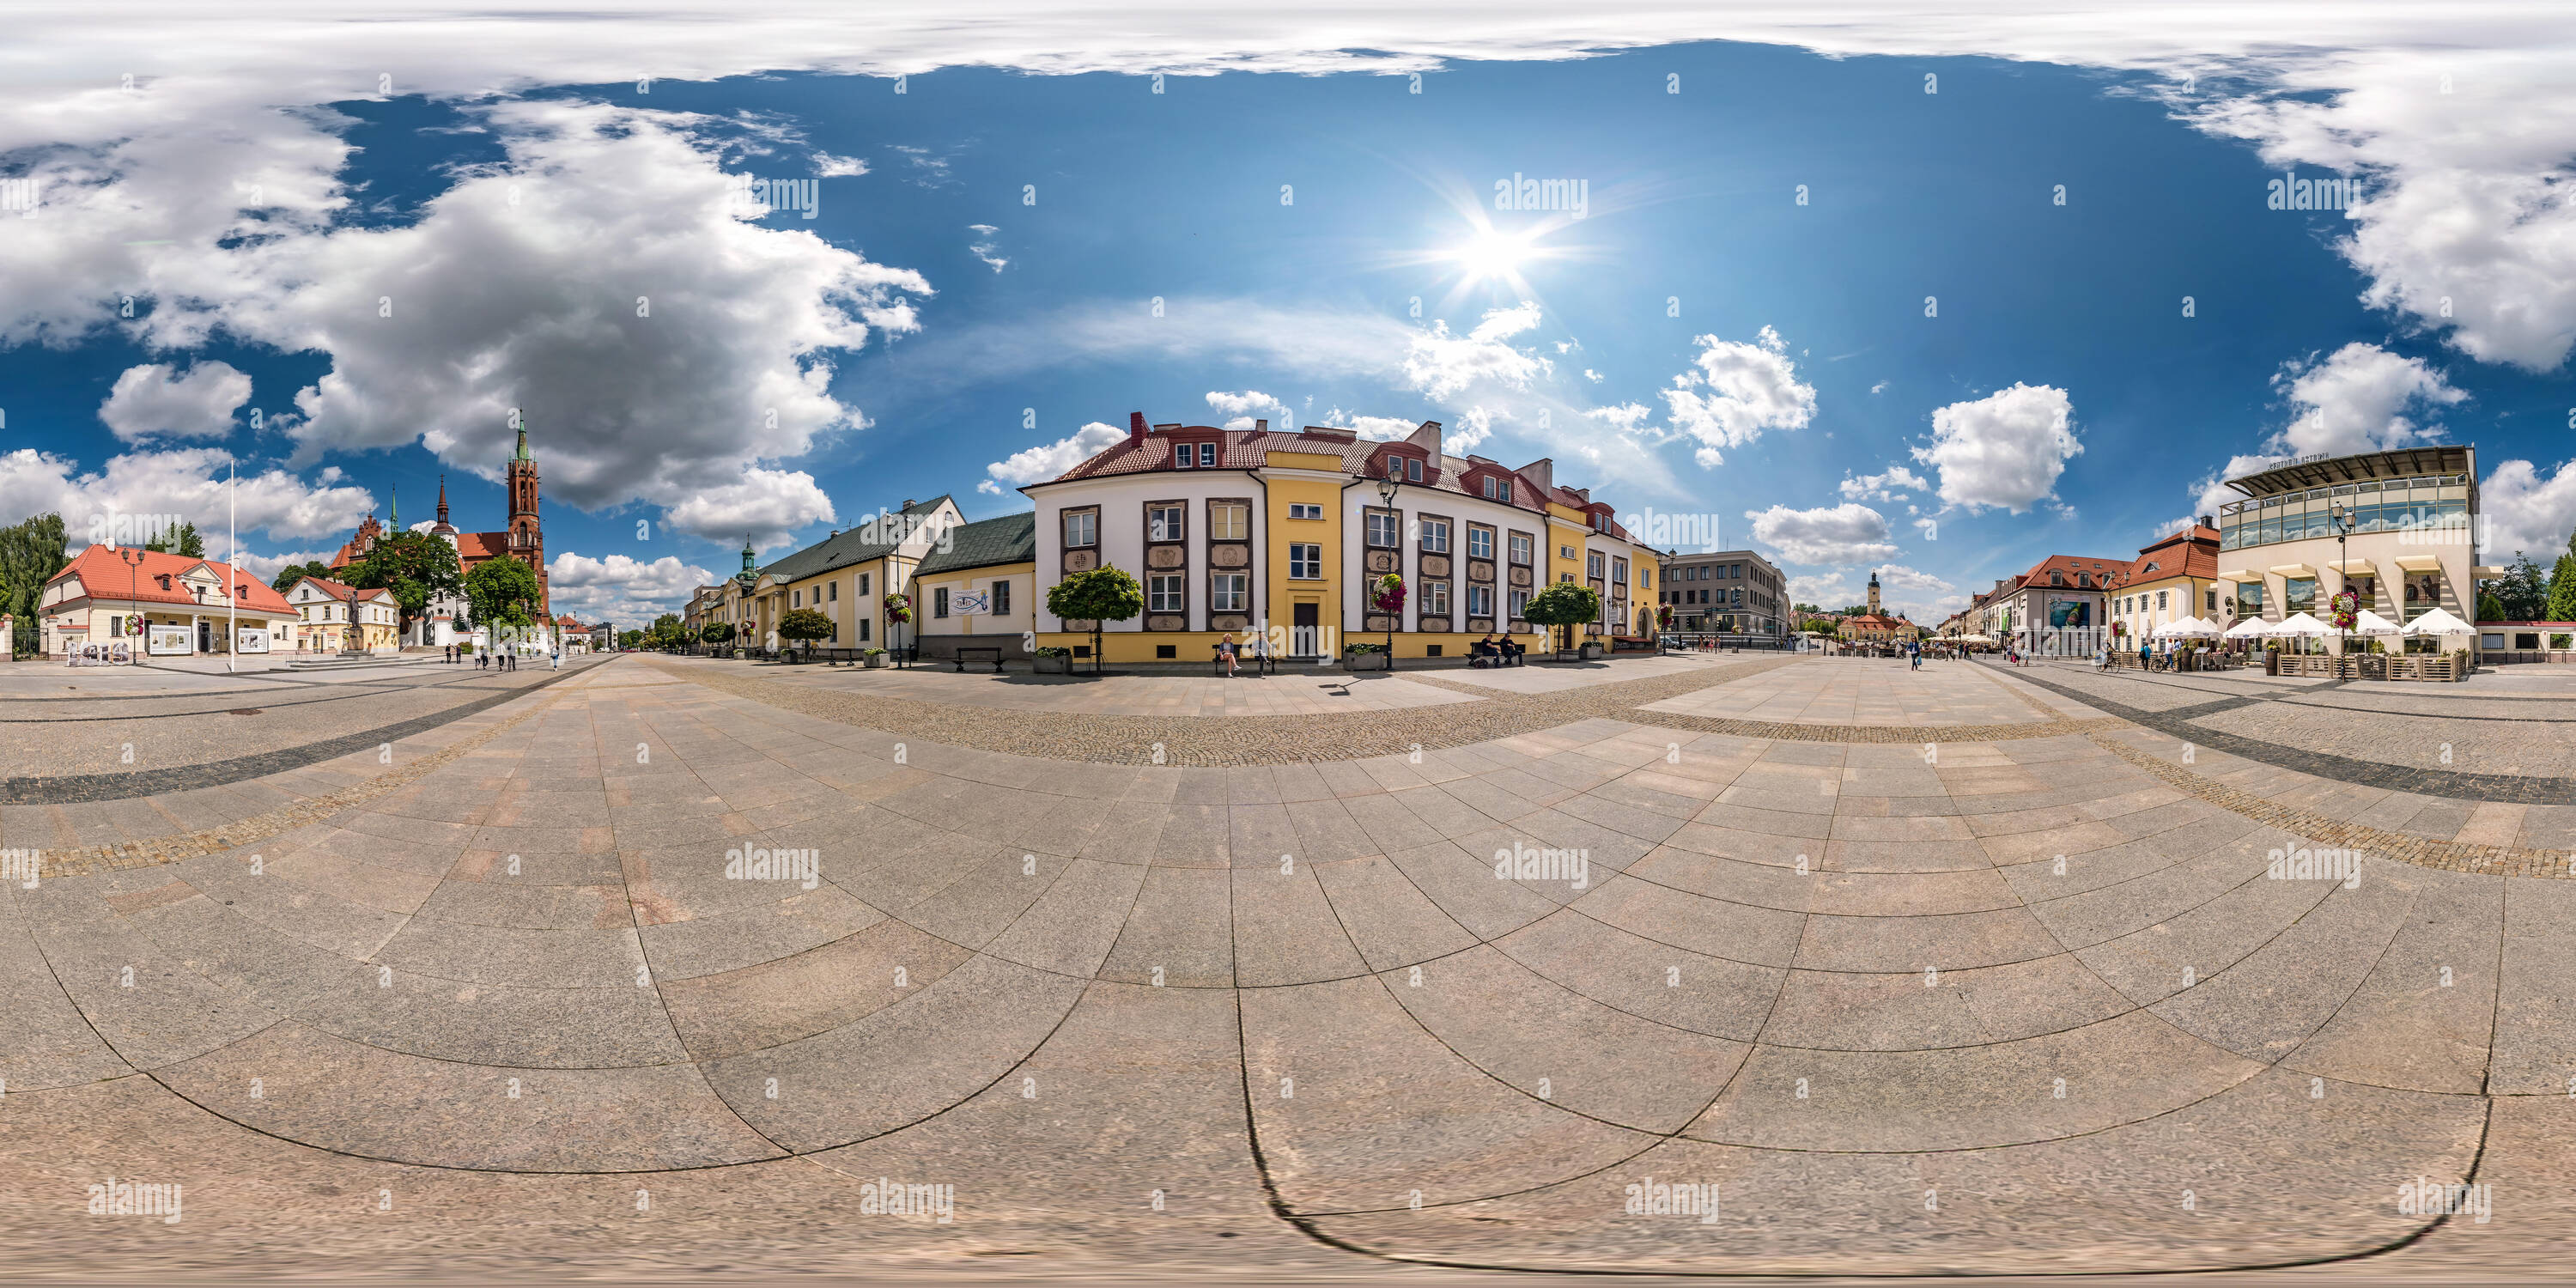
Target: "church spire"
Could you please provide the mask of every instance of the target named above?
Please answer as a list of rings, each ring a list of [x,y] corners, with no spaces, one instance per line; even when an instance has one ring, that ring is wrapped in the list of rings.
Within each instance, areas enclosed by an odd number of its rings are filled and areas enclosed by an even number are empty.
[[[402,529],[399,522],[398,497],[398,485],[390,488],[392,498],[390,503],[389,516],[389,528],[398,535]]]
[[[439,494],[436,513],[438,524],[445,525],[449,520],[449,509],[444,486],[444,477],[443,472],[440,477]]]
[[[520,416],[518,426],[517,448],[514,459],[521,461],[532,461],[528,443],[528,433],[526,417]]]

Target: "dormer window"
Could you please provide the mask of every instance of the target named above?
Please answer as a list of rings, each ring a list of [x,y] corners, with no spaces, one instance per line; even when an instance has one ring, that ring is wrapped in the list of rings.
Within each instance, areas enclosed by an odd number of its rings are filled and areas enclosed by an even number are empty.
[[[1424,477],[1423,461],[1417,458],[1408,460],[1406,467],[1409,481],[1416,483],[1422,482]]]
[[[1491,475],[1486,475],[1481,480],[1481,495],[1488,499],[1506,500],[1501,479]]]
[[[1217,467],[1218,445],[1215,441],[1181,442],[1174,447],[1174,467],[1178,469],[1211,469]]]

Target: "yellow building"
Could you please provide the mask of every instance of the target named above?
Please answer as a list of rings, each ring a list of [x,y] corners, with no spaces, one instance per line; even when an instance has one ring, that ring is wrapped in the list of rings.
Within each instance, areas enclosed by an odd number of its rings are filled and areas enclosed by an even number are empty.
[[[358,589],[328,577],[307,576],[294,583],[286,597],[299,613],[306,649],[322,652],[398,652],[399,606],[386,589]]]
[[[824,540],[756,569],[754,551],[746,543],[743,572],[725,584],[720,601],[711,607],[712,619],[730,622],[738,630],[734,644],[751,649],[776,649],[787,643],[777,635],[778,623],[791,611],[811,608],[834,622],[835,634],[813,642],[816,648],[908,648],[918,641],[922,605],[910,603],[913,621],[898,624],[888,617],[890,597],[909,594],[914,571],[924,558],[937,552],[965,522],[953,499],[945,495],[926,502],[906,501],[899,512],[878,511],[850,529],[834,531]]]
[[[955,658],[959,648],[1000,647],[1004,659],[1026,659],[1039,612],[1034,557],[1034,514],[1022,513],[960,525],[944,536],[914,569],[911,582],[924,659]]]
[[[1397,658],[1459,658],[1487,634],[1509,634],[1533,650],[1546,642],[1522,614],[1529,597],[1553,581],[1588,583],[1602,594],[1602,615],[1591,634],[1622,633],[1640,605],[1656,556],[1632,542],[1607,503],[1554,483],[1548,459],[1511,469],[1483,457],[1446,454],[1437,421],[1388,443],[1365,440],[1349,429],[1311,426],[1294,433],[1175,424],[1149,426],[1138,412],[1127,437],[1057,478],[1021,489],[1036,503],[1034,568],[1042,592],[1074,573],[1111,565],[1134,574],[1147,602],[1136,619],[1106,624],[1102,645],[1108,662],[1206,662],[1225,633],[1257,639],[1284,658],[1335,661],[1351,643],[1384,643],[1391,628]],[[1037,599],[1036,642],[1090,657],[1090,623],[1054,619]],[[1407,591],[1400,613],[1375,612],[1373,587],[1388,571],[1401,575]]]
[[[2218,577],[2221,533],[2213,527],[2195,524],[2181,528],[2141,549],[2127,576],[2115,585],[2106,614],[2115,627],[2114,646],[2133,650],[2141,640],[2152,640],[2156,629],[2187,617],[2206,618],[2222,629],[2233,624]]]

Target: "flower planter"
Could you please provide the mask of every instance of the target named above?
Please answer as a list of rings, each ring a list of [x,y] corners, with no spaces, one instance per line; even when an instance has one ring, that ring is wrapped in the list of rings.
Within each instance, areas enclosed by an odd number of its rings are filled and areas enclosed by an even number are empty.
[[[1602,646],[1596,643],[1586,642],[1580,648],[1579,655],[1581,660],[1588,661],[1598,660],[1605,654]]]
[[[1384,653],[1352,653],[1345,655],[1344,664],[1346,669],[1352,671],[1363,671],[1386,670],[1390,659],[1389,655]]]
[[[863,661],[866,668],[873,669],[884,669],[889,663],[889,656],[884,653],[865,655]]]
[[[1041,654],[1032,658],[1034,672],[1038,674],[1069,674],[1071,658],[1063,656],[1053,656]]]

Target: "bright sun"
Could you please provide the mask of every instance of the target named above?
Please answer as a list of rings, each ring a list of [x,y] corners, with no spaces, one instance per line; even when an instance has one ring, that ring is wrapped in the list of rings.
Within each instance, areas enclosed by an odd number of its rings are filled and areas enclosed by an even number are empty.
[[[1527,235],[1511,235],[1488,229],[1480,232],[1452,252],[1452,256],[1466,271],[1469,281],[1498,278],[1515,280],[1522,264],[1531,257],[1532,248]]]

